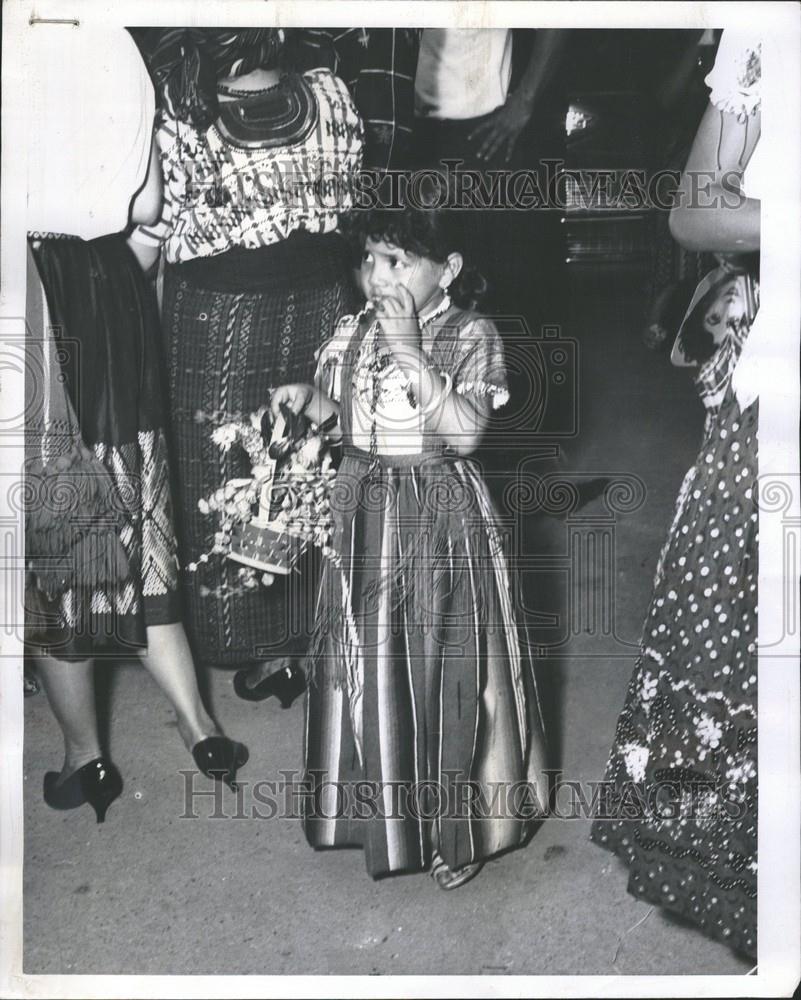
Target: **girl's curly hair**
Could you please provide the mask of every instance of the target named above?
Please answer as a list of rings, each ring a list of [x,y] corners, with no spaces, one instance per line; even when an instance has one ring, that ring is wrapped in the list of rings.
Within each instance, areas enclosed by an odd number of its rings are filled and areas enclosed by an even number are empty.
[[[380,240],[413,254],[442,263],[446,262],[449,254],[457,252],[468,258],[465,213],[456,209],[407,207],[403,209],[354,210],[342,220],[342,229],[354,253],[354,261],[358,261],[367,239]],[[467,309],[476,309],[488,288],[486,280],[476,268],[465,263],[448,290],[455,305]]]

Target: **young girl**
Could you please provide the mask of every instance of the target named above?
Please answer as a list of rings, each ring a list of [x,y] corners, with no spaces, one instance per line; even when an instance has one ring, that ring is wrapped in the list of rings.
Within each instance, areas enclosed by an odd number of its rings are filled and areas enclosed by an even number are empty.
[[[357,222],[363,252],[358,280],[368,303],[358,316],[344,318],[320,354],[315,385],[287,385],[273,393],[274,413],[283,404],[319,423],[336,416],[344,448],[333,495],[336,562],[327,560],[320,592],[305,745],[306,777],[317,792],[308,798],[304,816],[306,836],[314,848],[362,845],[371,876],[428,868],[441,889],[456,888],[478,873],[486,857],[522,843],[532,818],[545,812],[544,734],[532,667],[518,638],[510,580],[493,507],[476,466],[464,458],[477,448],[492,411],[508,399],[501,341],[493,324],[472,311],[481,277],[465,268],[454,212],[409,210],[367,213]]]

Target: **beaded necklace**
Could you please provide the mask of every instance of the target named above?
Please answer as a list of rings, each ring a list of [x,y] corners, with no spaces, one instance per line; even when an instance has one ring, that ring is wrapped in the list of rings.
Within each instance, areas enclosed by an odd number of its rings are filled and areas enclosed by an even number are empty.
[[[387,365],[387,355],[380,352],[380,337],[381,329],[379,320],[375,315],[375,306],[369,302],[362,310],[357,317],[360,322],[368,320],[373,316],[365,336],[365,341],[371,336],[371,359],[367,367],[371,377],[370,416],[371,420],[369,452],[370,463],[368,471],[368,480],[373,479],[380,463],[378,457],[377,409],[381,386],[381,376]],[[417,318],[420,332],[451,307],[451,300],[446,292],[439,304],[430,312]]]
[[[286,74],[276,82],[264,88],[248,90],[236,89],[218,85],[218,94],[229,97],[240,98],[248,98],[260,96],[273,92],[281,87],[286,79]]]

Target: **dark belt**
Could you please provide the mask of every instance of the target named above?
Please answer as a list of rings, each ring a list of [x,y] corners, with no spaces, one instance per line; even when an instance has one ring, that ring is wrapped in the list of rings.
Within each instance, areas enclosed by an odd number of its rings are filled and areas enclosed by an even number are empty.
[[[297,232],[275,244],[253,249],[234,247],[220,254],[167,265],[173,277],[207,290],[232,293],[265,292],[325,284],[344,279],[347,275],[348,251],[343,239],[338,233],[320,234]]]

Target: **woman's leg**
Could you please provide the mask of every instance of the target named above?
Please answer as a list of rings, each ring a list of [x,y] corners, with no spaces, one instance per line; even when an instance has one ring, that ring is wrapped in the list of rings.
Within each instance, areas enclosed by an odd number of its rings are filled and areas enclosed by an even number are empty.
[[[60,777],[62,781],[67,778],[80,767],[101,755],[98,731],[94,687],[94,663],[91,659],[78,662],[62,662],[40,652],[36,657],[37,668],[48,698],[49,703],[62,731],[65,747],[65,758]]]
[[[209,715],[202,701],[198,686],[194,661],[183,625],[178,623],[147,626],[148,650],[141,655],[142,662],[154,678],[169,700],[177,714],[179,732],[187,748],[191,750],[193,746],[208,736],[221,734],[219,728]]]

